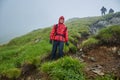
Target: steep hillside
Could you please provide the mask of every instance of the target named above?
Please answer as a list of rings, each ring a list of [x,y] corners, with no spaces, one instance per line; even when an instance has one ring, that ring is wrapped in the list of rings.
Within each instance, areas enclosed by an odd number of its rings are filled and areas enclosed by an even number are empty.
[[[90,28],[91,33],[94,34],[98,32],[99,30],[99,29],[107,27],[114,25],[120,25],[120,13],[119,12],[115,13],[113,16],[113,14],[109,14],[103,17],[91,25]]]
[[[119,77],[119,65],[113,66],[111,65],[116,65],[113,63],[119,63],[120,59],[115,55],[119,55],[119,51],[120,39],[119,35],[120,33],[120,28],[119,21],[118,22],[117,22],[112,19],[118,19],[119,20],[120,14],[120,13],[114,13],[116,14],[107,15],[103,17],[92,17],[80,18],[76,18],[68,20],[65,24],[67,25],[69,32],[69,41],[70,45],[69,47],[65,46],[64,49],[64,54],[69,57],[64,57],[55,61],[50,61],[50,59],[49,59],[52,46],[49,42],[49,34],[51,30],[52,27],[41,29],[35,30],[23,36],[19,37],[16,38],[12,40],[7,44],[0,46],[0,79],[3,80],[14,80],[12,79],[19,80],[17,79],[24,80],[33,80],[37,79],[48,80],[88,80],[108,80],[111,78],[116,78],[114,77],[115,75],[118,79]],[[99,65],[100,68],[103,63],[102,69],[103,67],[104,72],[103,72],[105,76],[101,77],[97,76],[100,74],[95,71],[92,71],[89,67],[93,68],[94,64]],[[110,24],[104,25],[100,28],[96,28],[99,27],[100,26],[96,26],[101,22],[99,21],[106,21]],[[94,35],[90,33],[94,33],[93,29],[95,28],[103,30]],[[114,68],[115,72],[114,72],[113,76],[109,75],[111,73],[109,69],[105,70],[107,68]],[[111,54],[109,55],[106,53],[114,51],[114,47],[116,49],[115,54]],[[112,60],[110,67],[107,66],[108,65],[110,60]],[[99,59],[104,57],[103,62],[99,61]],[[104,61],[108,59],[108,63],[107,60],[105,66]],[[91,59],[94,62],[90,62]],[[111,26],[107,28],[106,29],[107,26]],[[112,79],[110,80],[114,80],[116,79]],[[112,21],[112,23],[109,22]],[[102,29],[102,28],[106,28],[104,29]],[[117,60],[114,59],[118,58],[117,59]],[[114,26],[117,25],[119,26]]]

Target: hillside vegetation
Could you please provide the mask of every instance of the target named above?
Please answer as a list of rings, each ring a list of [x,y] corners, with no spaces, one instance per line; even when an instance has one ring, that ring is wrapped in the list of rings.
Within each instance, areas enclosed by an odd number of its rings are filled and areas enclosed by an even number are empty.
[[[90,29],[92,27],[89,27],[98,21],[108,19],[110,18],[111,20],[111,16],[107,15],[103,17],[94,17],[78,18],[74,18],[72,21],[71,19],[67,21],[66,22],[65,24],[67,25],[69,33],[69,41],[70,45],[69,47],[65,46],[64,48],[64,52],[66,56],[57,60],[53,61],[51,61],[47,58],[49,58],[52,46],[49,42],[49,35],[52,27],[41,29],[35,30],[23,36],[12,39],[8,44],[3,44],[5,45],[0,46],[0,79],[5,79],[10,80],[17,79],[15,80],[21,79],[30,80],[39,79],[39,77],[34,77],[35,75],[30,79],[28,79],[32,70],[37,72],[39,72],[35,74],[43,75],[44,76],[40,77],[42,80],[89,80],[90,78],[88,79],[87,76],[84,71],[84,68],[87,64],[85,62],[81,62],[81,60],[77,59],[80,56],[74,57],[80,49],[83,49],[83,52],[87,52],[86,53],[93,49],[94,49],[99,46],[119,46],[120,44],[120,25],[112,25],[106,28],[105,29],[106,26],[100,30],[97,34],[91,34]],[[104,75],[106,76],[100,77],[98,76],[93,79],[97,80],[114,80],[114,76],[108,75]],[[115,15],[119,16],[120,14],[120,13],[119,13],[112,14],[113,19]]]

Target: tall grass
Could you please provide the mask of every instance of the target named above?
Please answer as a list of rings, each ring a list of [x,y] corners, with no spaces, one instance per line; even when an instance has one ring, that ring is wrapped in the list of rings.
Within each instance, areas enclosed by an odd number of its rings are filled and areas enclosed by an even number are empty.
[[[41,70],[45,73],[49,74],[50,79],[53,80],[85,80],[85,77],[82,71],[83,71],[84,65],[83,63],[79,62],[79,60],[75,59],[74,59],[71,57],[64,57],[56,61],[50,62],[49,62],[42,64],[41,68],[39,69]]]

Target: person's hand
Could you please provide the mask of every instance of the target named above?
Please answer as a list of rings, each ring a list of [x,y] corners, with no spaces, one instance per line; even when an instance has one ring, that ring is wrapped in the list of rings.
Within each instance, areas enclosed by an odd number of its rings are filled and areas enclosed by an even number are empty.
[[[66,42],[66,45],[69,46],[69,44],[70,43]]]
[[[49,43],[52,44],[52,40],[50,40]]]

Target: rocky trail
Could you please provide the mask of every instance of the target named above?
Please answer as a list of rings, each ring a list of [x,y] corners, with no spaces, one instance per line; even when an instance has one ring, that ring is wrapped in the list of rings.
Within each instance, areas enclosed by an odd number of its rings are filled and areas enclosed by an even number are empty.
[[[85,71],[84,69],[86,75],[88,79],[89,80],[89,79],[91,80],[95,78],[97,76],[103,76],[107,74],[111,74],[115,75],[116,79],[114,80],[120,80],[120,47],[113,47],[99,46],[101,47],[96,47],[95,49],[88,51],[90,52],[84,53],[80,51],[75,55],[71,55],[74,57],[76,57],[81,61],[86,63],[86,64]]]
[[[115,79],[113,80],[120,80],[120,46],[115,47],[114,45],[114,47],[110,46],[112,47],[103,46],[99,46],[87,52],[82,51],[82,49],[78,50],[76,53],[67,53],[67,56],[70,56],[74,58],[78,58],[80,61],[85,63],[86,65],[85,69],[84,67],[84,72],[87,78],[87,80],[93,80],[98,76],[103,76],[107,74],[110,74],[115,75]],[[31,65],[30,65],[26,67],[28,68],[26,69],[30,70],[28,73],[24,73],[26,74],[19,76],[21,77],[16,80],[50,80],[48,79],[49,75],[43,74],[45,73],[40,72],[37,70],[36,69],[36,68]],[[43,63],[49,61],[50,61],[50,55],[47,56],[42,59],[42,61]],[[24,72],[25,70],[25,65],[24,67]]]

